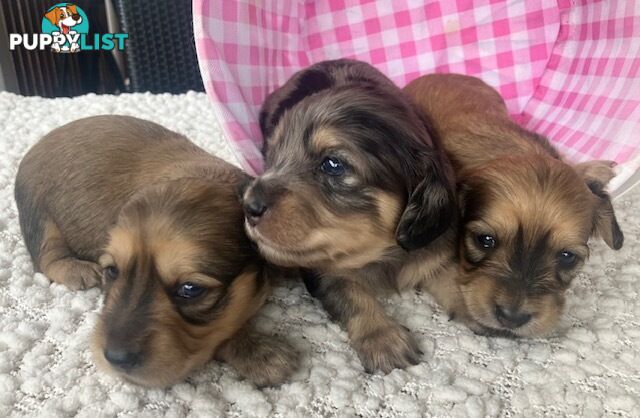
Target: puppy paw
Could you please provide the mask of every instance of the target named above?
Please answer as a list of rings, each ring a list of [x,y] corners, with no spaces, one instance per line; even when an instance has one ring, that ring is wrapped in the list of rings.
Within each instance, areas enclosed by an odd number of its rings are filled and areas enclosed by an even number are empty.
[[[68,267],[68,272],[59,282],[74,290],[81,290],[101,286],[102,280],[102,268],[97,264],[92,262],[81,260],[73,260]]]
[[[386,374],[397,368],[405,368],[409,366],[418,364],[423,354],[414,338],[407,329],[397,324],[392,324],[386,327],[381,328],[370,333],[365,336],[354,341],[353,345],[365,369],[369,373],[373,373],[377,371],[381,371]]]
[[[239,374],[259,387],[274,386],[284,383],[289,376],[295,372],[299,364],[299,355],[289,343],[274,337],[254,334],[249,336],[245,335],[231,340],[219,350],[217,357],[233,366]]]
[[[274,338],[262,338],[258,343],[254,350],[237,369],[241,375],[251,381],[259,387],[272,386],[282,384],[297,369],[299,362],[298,354],[286,341],[279,341]]]
[[[51,281],[62,284],[73,290],[87,289],[93,287],[100,286],[102,278],[102,268],[96,263],[69,257],[57,260],[44,267],[43,272]]]

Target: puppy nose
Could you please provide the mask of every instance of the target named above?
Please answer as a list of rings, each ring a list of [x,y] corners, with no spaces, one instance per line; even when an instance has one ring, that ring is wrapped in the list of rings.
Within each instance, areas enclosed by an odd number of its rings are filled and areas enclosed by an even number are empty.
[[[531,314],[520,312],[516,309],[513,309],[499,305],[495,305],[495,314],[496,318],[500,324],[507,328],[512,329],[517,328],[529,322],[532,316]]]
[[[127,370],[131,369],[138,365],[140,358],[140,354],[122,349],[104,349],[104,356],[112,365],[122,369]]]
[[[259,218],[263,215],[267,208],[266,204],[259,198],[254,197],[244,202],[244,210],[248,217],[253,218]]]
[[[245,194],[243,201],[243,207],[248,222],[253,226],[257,224],[268,208],[264,191],[261,183],[257,182],[252,187],[251,185]]]
[[[79,14],[75,14],[71,16],[73,17],[72,18],[77,21],[80,17],[80,15]]]

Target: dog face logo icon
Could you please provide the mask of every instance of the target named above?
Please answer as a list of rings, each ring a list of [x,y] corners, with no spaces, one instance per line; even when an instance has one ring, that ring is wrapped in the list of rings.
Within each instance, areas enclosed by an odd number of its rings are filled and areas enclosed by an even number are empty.
[[[81,34],[87,34],[89,28],[87,16],[83,10],[75,4],[69,3],[59,3],[48,9],[43,18],[42,23],[42,32],[51,34],[54,38],[50,48],[55,52],[66,53],[72,53],[79,52],[81,48],[79,42]]]

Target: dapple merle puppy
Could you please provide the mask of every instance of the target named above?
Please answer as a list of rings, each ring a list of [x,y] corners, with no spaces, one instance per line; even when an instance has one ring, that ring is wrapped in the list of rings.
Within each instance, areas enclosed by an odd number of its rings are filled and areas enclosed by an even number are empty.
[[[451,173],[444,154],[430,136],[426,126],[402,91],[381,73],[366,63],[350,60],[337,60],[318,63],[296,74],[283,86],[271,94],[263,105],[260,121],[265,140],[266,171],[246,188],[243,198],[248,234],[269,261],[284,266],[302,267],[308,289],[346,330],[366,370],[386,372],[418,363],[421,352],[414,338],[408,330],[386,315],[376,298],[386,291],[407,289],[437,281],[452,254],[456,208]]]

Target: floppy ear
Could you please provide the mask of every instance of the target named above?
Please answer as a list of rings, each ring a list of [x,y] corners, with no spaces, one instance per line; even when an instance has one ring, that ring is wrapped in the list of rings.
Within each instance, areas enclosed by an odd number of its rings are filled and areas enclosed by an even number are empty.
[[[457,206],[452,184],[450,177],[440,164],[432,160],[426,168],[422,179],[410,194],[407,205],[401,217],[396,230],[396,240],[401,247],[408,251],[426,246],[447,230],[457,218]]]
[[[606,185],[615,175],[612,169],[616,164],[615,162],[598,160],[578,164],[574,167],[578,173],[584,180],[586,184],[591,191],[598,199],[593,222],[593,234],[601,237],[609,247],[616,250],[621,248],[624,241],[624,237],[616,218],[609,194],[605,190]]]
[[[270,94],[264,102],[259,115],[259,124],[266,144],[266,139],[272,134],[275,127],[286,110],[291,108],[305,98],[312,94],[330,87],[333,85],[333,79],[323,66],[324,63],[319,63],[310,68],[300,71],[292,76],[284,85]]]
[[[77,11],[77,6],[75,5],[69,4],[65,7],[72,13],[70,14],[78,14]]]
[[[59,19],[59,14],[60,12],[58,7],[55,7],[55,8],[45,14],[45,18],[51,22],[54,26],[57,26]]]

